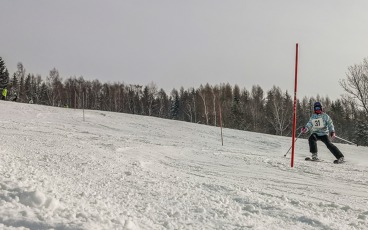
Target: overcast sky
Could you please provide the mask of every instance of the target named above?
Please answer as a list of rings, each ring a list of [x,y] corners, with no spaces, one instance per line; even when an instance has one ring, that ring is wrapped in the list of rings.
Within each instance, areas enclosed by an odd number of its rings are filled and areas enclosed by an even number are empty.
[[[363,58],[368,57],[368,0],[303,0],[180,0],[42,0],[3,0],[1,4],[0,23],[1,27],[0,40],[0,56],[4,59],[11,75],[15,72],[17,63],[22,62],[28,73],[40,74],[45,78],[54,66],[64,79],[73,76],[81,76],[89,80],[98,79],[102,82],[123,82],[127,84],[148,84],[152,82],[169,93],[173,89],[196,87],[208,83],[212,85],[223,83],[237,84],[250,90],[253,85],[259,85],[266,91],[275,85],[293,94],[294,80],[295,44],[300,43],[298,97],[309,96],[328,96],[332,99],[339,98],[343,91],[338,81],[345,78],[348,67],[362,62]]]

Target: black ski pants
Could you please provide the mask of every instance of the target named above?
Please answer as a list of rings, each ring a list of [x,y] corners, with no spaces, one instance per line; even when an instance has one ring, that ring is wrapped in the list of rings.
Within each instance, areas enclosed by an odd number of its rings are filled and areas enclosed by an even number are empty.
[[[312,153],[316,153],[318,152],[317,145],[317,141],[320,140],[322,141],[334,156],[338,159],[341,157],[345,157],[344,156],[341,152],[330,140],[328,136],[328,135],[319,136],[315,134],[313,134],[308,138],[309,142],[310,152]]]

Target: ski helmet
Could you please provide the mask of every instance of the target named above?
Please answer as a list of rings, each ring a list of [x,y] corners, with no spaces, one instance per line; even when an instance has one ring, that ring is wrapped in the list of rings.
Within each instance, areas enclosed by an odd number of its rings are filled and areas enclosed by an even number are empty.
[[[314,112],[318,114],[322,113],[323,109],[323,107],[321,103],[319,102],[315,102],[314,105]]]

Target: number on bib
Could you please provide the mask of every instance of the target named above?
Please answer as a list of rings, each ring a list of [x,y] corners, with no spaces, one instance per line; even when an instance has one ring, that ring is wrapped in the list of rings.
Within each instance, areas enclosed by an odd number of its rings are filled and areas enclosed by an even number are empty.
[[[324,122],[322,118],[317,118],[319,119],[313,119],[312,121],[313,127],[317,128],[321,128],[324,127]]]

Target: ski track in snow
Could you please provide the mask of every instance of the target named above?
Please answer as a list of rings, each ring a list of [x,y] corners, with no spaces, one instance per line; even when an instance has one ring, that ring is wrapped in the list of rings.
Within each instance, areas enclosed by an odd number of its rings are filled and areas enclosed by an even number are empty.
[[[332,164],[333,157],[322,143],[318,143],[320,157],[324,162],[308,162],[303,160],[308,154],[307,140],[301,139],[296,142],[295,168],[290,168],[290,157],[282,157],[292,144],[289,138],[235,130],[224,129],[224,146],[221,146],[220,132],[219,128],[189,123],[142,116],[100,111],[85,111],[85,122],[80,110],[7,102],[1,101],[0,135],[1,139],[0,188],[0,229],[150,229],[346,229],[368,229],[368,180],[367,176],[368,158],[368,148],[337,144],[345,155],[347,163],[339,165]]]

